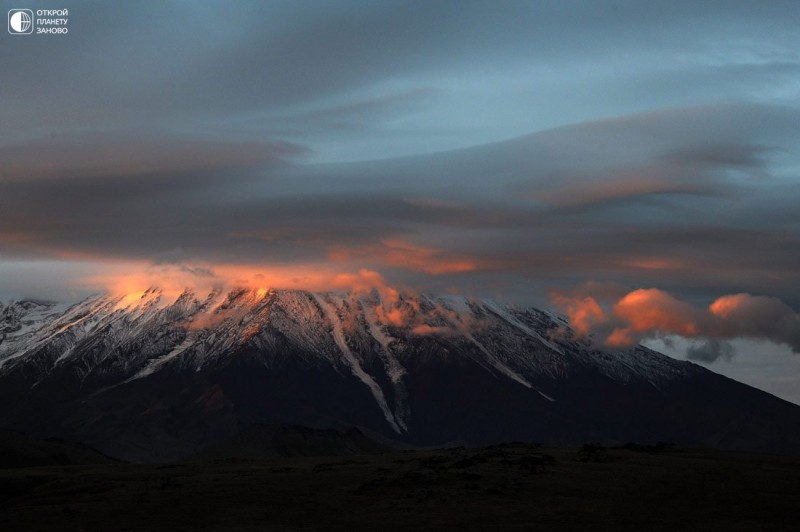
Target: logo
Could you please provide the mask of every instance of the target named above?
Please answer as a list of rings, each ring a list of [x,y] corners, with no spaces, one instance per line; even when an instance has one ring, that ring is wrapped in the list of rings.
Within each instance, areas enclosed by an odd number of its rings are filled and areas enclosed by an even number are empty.
[[[8,32],[13,35],[30,34],[33,32],[33,12],[28,9],[13,9],[8,12]]]

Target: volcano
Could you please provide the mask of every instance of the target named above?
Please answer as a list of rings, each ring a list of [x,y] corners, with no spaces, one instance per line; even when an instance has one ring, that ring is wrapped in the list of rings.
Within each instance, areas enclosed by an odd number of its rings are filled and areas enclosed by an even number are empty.
[[[57,437],[83,442],[112,457],[136,461],[178,460],[228,440],[257,423],[282,423],[319,429],[358,429],[381,441],[417,446],[493,443],[516,440],[556,445],[666,441],[682,445],[761,451],[800,452],[800,407],[689,362],[677,360],[644,347],[611,352],[597,349],[571,329],[566,319],[552,312],[463,297],[379,292],[317,293],[295,290],[215,290],[204,294],[189,290],[171,297],[157,287],[132,296],[97,295],[71,306],[42,301],[17,301],[0,306],[0,426],[44,437]]]

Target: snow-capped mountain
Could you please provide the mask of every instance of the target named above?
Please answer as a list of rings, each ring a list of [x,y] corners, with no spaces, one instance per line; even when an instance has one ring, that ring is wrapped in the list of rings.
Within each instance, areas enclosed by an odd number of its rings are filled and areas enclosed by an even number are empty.
[[[179,458],[236,434],[242,428],[256,422],[283,422],[322,428],[359,426],[376,435],[418,445],[438,445],[455,441],[485,443],[516,439],[565,444],[593,441],[667,441],[747,449],[800,450],[800,407],[686,362],[676,360],[642,347],[613,353],[596,350],[575,336],[563,318],[540,310],[514,308],[491,301],[380,292],[340,294],[274,290],[236,290],[198,294],[188,290],[176,297],[152,288],[140,295],[121,297],[99,295],[68,308],[52,303],[25,300],[0,307],[0,424],[42,435],[67,437],[84,441],[113,456],[146,460]]]

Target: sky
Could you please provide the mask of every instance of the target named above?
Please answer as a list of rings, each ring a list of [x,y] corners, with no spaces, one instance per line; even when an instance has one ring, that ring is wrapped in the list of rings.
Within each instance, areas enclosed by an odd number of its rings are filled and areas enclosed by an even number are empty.
[[[800,154],[800,3],[791,1],[412,1],[94,2],[0,2],[4,8],[69,9],[68,35],[0,35],[0,299],[32,297],[73,301],[100,290],[134,290],[150,284],[235,283],[326,290],[371,280],[410,290],[484,297],[559,310],[601,347],[618,348],[642,342],[800,403]]]

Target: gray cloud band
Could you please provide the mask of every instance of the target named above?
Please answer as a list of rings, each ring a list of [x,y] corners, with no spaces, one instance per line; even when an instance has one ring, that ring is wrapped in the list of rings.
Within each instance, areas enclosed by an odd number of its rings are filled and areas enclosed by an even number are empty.
[[[684,290],[690,296],[748,291],[780,296],[788,302],[800,301],[797,284],[787,283],[800,259],[796,188],[775,161],[791,145],[787,133],[800,119],[793,110],[752,105],[701,107],[630,116],[623,119],[589,123],[528,136],[503,143],[438,154],[365,163],[314,165],[301,162],[304,148],[283,142],[244,143],[191,140],[178,136],[131,133],[43,140],[0,149],[0,240],[4,257],[58,257],[60,252],[80,252],[100,258],[155,260],[180,248],[182,259],[249,263],[324,260],[334,248],[378,249],[388,240],[401,240],[476,262],[473,271],[525,277],[547,287],[589,278]],[[421,272],[415,280],[424,286],[429,275]],[[368,264],[369,255],[355,253]]]

